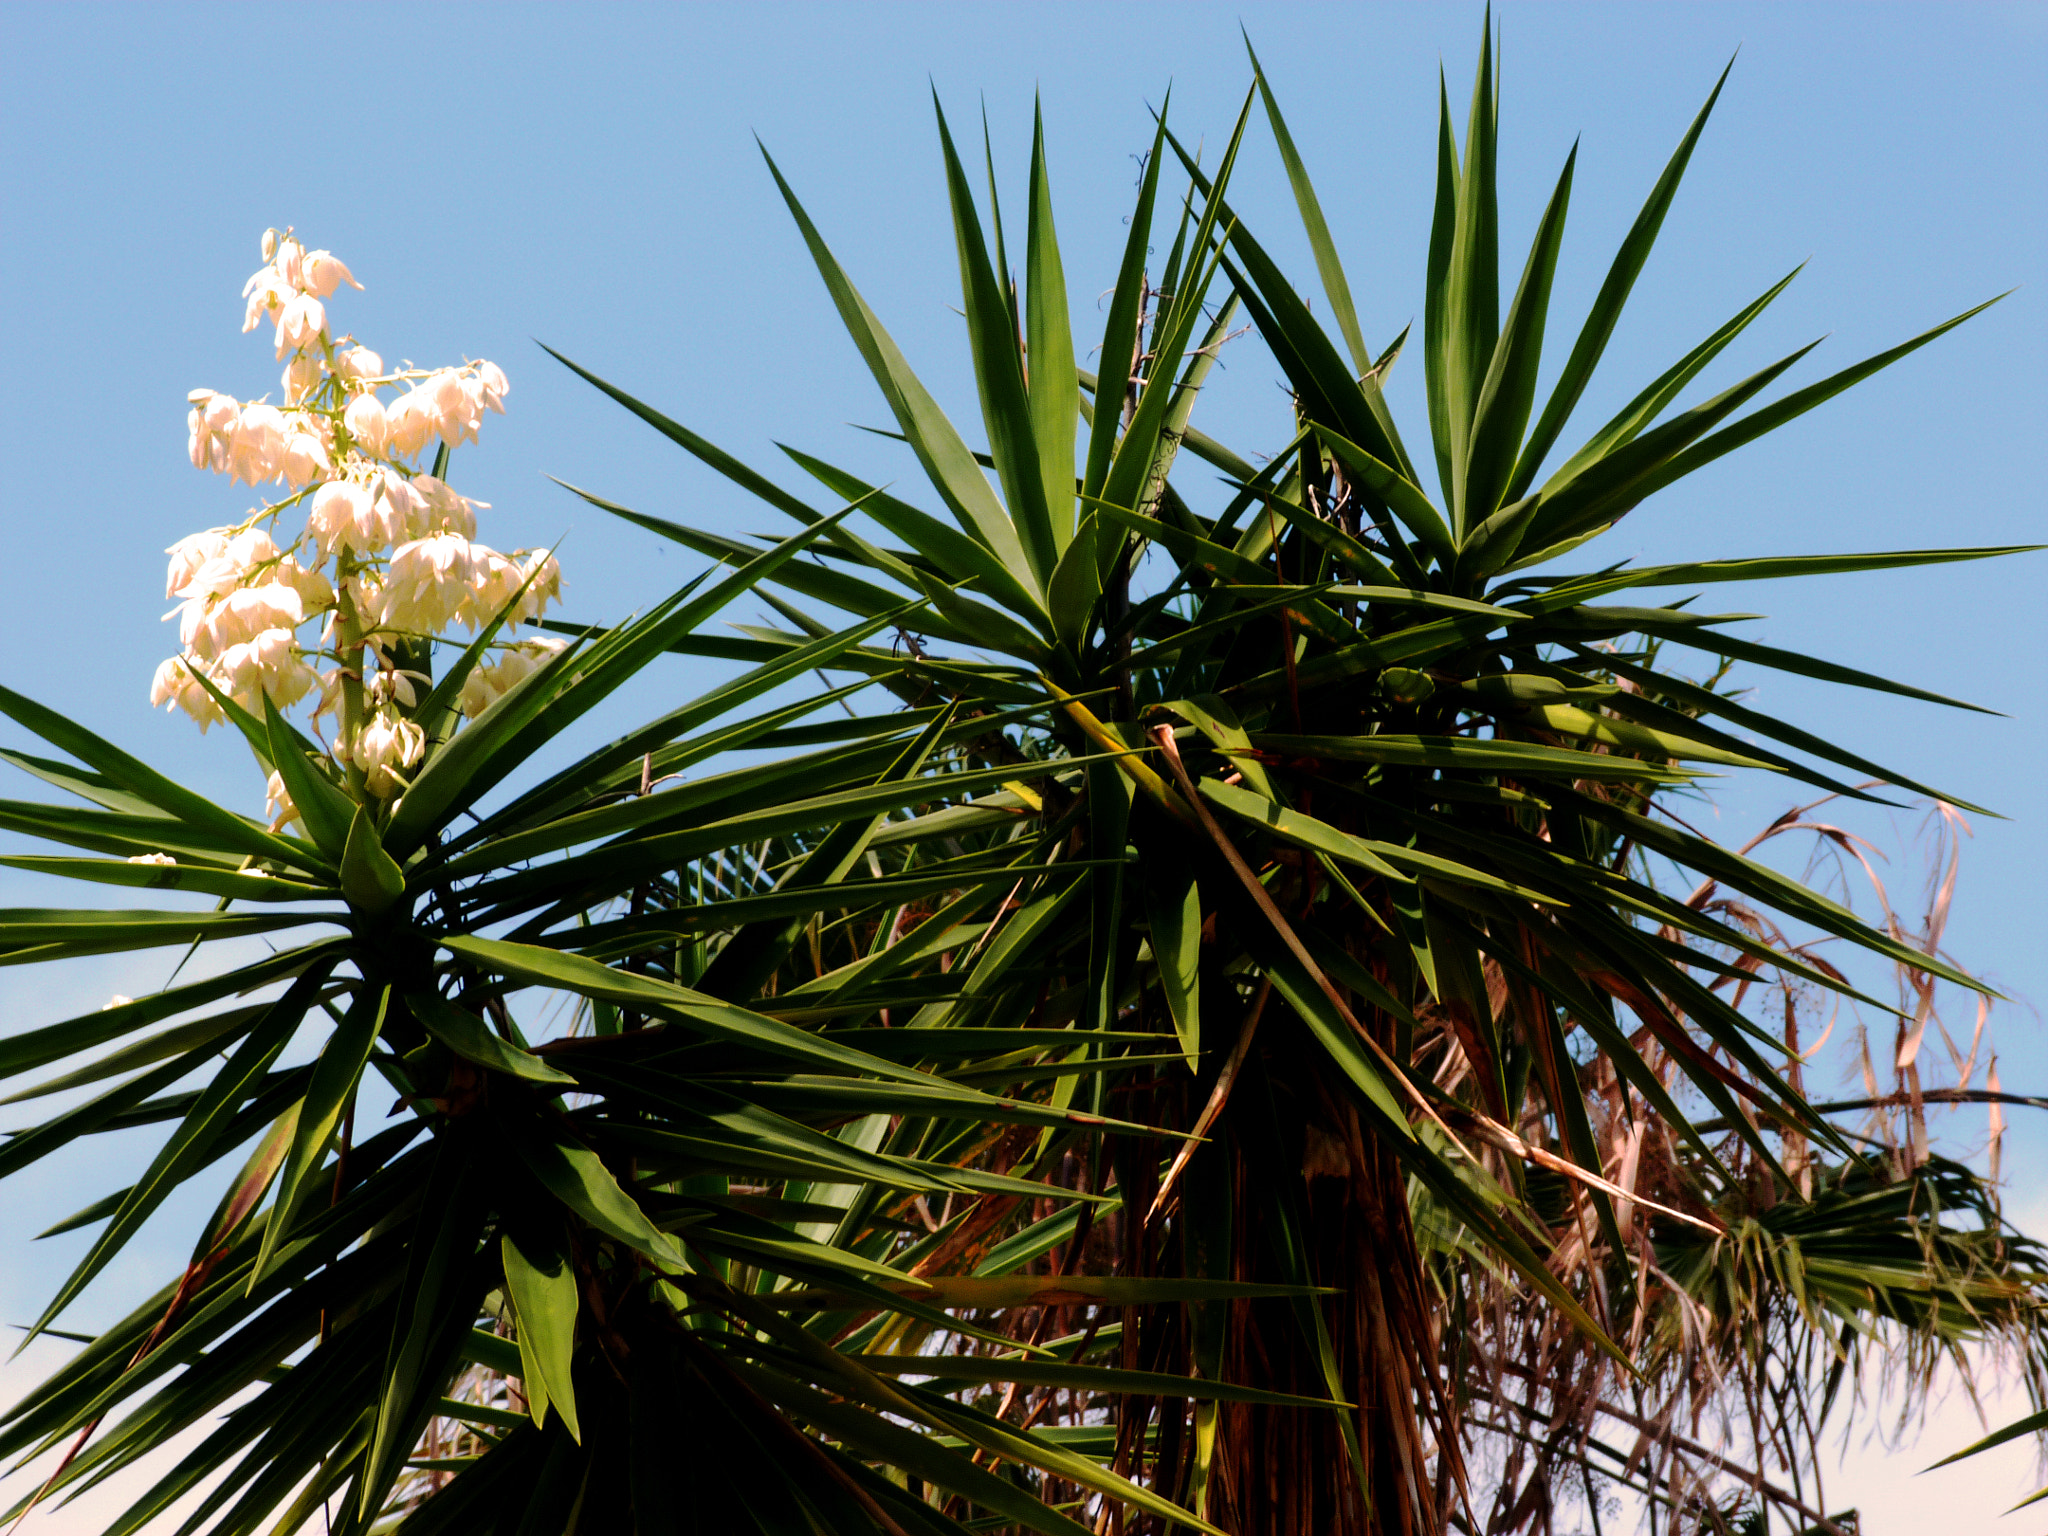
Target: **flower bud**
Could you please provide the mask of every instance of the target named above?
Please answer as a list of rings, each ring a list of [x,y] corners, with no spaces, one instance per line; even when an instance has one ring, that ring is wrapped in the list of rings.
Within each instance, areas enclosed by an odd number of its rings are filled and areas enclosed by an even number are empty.
[[[279,236],[277,231],[273,228],[269,228],[264,232],[261,242],[261,250],[263,259],[267,265],[274,260],[278,247]]]

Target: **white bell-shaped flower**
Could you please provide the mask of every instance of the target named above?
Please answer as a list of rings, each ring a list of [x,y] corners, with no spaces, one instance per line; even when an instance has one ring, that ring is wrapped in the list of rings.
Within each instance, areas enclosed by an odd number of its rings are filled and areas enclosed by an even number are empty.
[[[458,709],[468,718],[475,719],[516,685],[566,648],[565,641],[537,639],[523,642],[507,650],[496,663],[478,666],[466,678],[458,700]]]
[[[335,592],[326,574],[316,567],[304,567],[296,560],[288,556],[280,560],[275,569],[275,579],[293,589],[299,596],[304,614],[310,616],[331,608],[335,601]]]
[[[195,468],[204,470],[210,468],[214,450],[213,436],[206,426],[204,411],[195,404],[188,412],[188,457]]]
[[[470,617],[478,579],[489,579],[491,561],[503,559],[483,546],[474,545],[457,533],[441,532],[403,544],[393,552],[386,576],[381,619],[384,628],[418,634],[438,634],[457,619]]]
[[[229,538],[222,555],[241,572],[244,585],[251,578],[260,577],[280,559],[281,552],[268,530],[259,526],[247,528]]]
[[[415,723],[381,711],[362,726],[348,752],[348,759],[364,772],[369,793],[386,798],[402,785],[398,777],[417,763],[424,754],[425,738],[422,728]]]
[[[304,255],[300,267],[300,282],[305,289],[323,300],[331,296],[342,281],[361,291],[362,286],[354,277],[346,265],[326,250],[317,250]]]
[[[370,514],[371,494],[366,486],[351,480],[335,479],[321,486],[314,494],[306,528],[322,561],[330,559],[339,548],[347,547],[361,552],[376,547],[368,535],[366,526]]]
[[[533,667],[531,663],[514,652],[497,663],[477,666],[467,677],[459,694],[458,707],[465,717],[474,719],[494,704]]]
[[[365,697],[371,706],[380,709],[390,705],[409,709],[416,705],[421,694],[415,683],[427,680],[422,675],[385,663],[365,681]]]
[[[289,629],[273,627],[223,650],[216,664],[220,688],[252,712],[261,713],[264,696],[281,709],[288,708],[304,697],[315,686],[315,675],[302,656]]]
[[[194,677],[193,670],[205,666],[198,658],[182,655],[168,659],[159,666],[153,680],[150,698],[151,705],[182,710],[205,731],[213,724],[225,721],[225,714],[220,705]]]
[[[421,387],[415,386],[397,399],[387,410],[388,427],[387,448],[391,453],[409,457],[418,453],[437,430],[439,418],[431,398]]]
[[[287,435],[279,466],[283,479],[292,489],[297,490],[331,472],[331,464],[327,447],[320,436],[309,430],[294,430]]]
[[[253,640],[269,630],[289,632],[305,621],[304,600],[294,586],[279,580],[237,589],[217,598],[193,598],[181,610],[181,644],[196,655],[207,658],[224,657],[236,646]]]
[[[185,663],[181,657],[171,657],[160,663],[152,679],[150,702],[152,708],[161,707],[174,699],[184,672]]]
[[[315,354],[300,353],[294,355],[287,363],[282,375],[281,382],[287,404],[297,406],[307,400],[318,387],[325,371],[323,360]]]
[[[210,604],[246,588],[262,586],[282,579],[292,586],[290,571],[296,570],[296,563],[283,558],[268,531],[256,526],[231,535],[224,530],[194,536],[172,550],[171,578],[177,585],[172,595],[188,600],[177,612],[188,637],[201,625]]]
[[[273,578],[272,573],[281,555],[269,533],[259,526],[228,535],[225,530],[217,549],[196,563],[189,563],[177,595],[204,599],[224,596],[242,587],[260,584]]]
[[[362,381],[380,378],[383,374],[383,363],[380,356],[366,347],[355,345],[340,353],[337,360],[341,374],[352,381]]]
[[[492,362],[480,360],[473,365],[474,397],[479,404],[499,414],[505,414],[503,399],[509,392],[509,383],[503,371]]]
[[[429,530],[427,505],[408,477],[394,469],[385,468],[376,483],[377,513],[386,544],[396,544],[424,536]]]
[[[525,554],[520,565],[519,582],[526,587],[517,616],[520,621],[531,622],[539,617],[549,603],[559,603],[562,580],[559,564],[551,553],[544,551],[533,551]],[[526,644],[542,643],[531,641]]]
[[[229,533],[227,529],[213,529],[187,536],[165,551],[170,557],[167,576],[166,599],[187,595],[185,590],[200,569],[221,557],[228,545]]]
[[[458,695],[457,710],[466,718],[473,719],[480,715],[501,695],[493,685],[492,668],[480,665],[468,674]]]
[[[276,345],[278,358],[282,359],[288,351],[312,346],[326,329],[325,309],[320,300],[307,293],[295,293],[283,306],[277,317]]]
[[[348,675],[338,668],[315,674],[319,696],[312,713],[313,720],[317,721],[323,716],[340,717],[342,708],[344,685]]]
[[[362,571],[341,584],[343,590],[364,624],[373,628],[379,623],[386,606],[386,586],[375,571]],[[330,643],[333,638],[331,634],[322,638]]]
[[[294,288],[305,288],[303,265],[305,254],[303,245],[288,234],[280,243],[276,254],[271,260],[271,264],[284,283]]]
[[[222,472],[228,468],[229,443],[240,412],[239,404],[231,397],[206,389],[190,391],[188,398],[192,408],[188,414],[188,451],[194,467]]]
[[[480,545],[472,545],[478,556],[473,562],[471,595],[462,617],[473,628],[478,628],[511,609],[507,621],[516,624],[525,605],[520,593],[525,574],[519,562]]]
[[[420,387],[427,396],[433,412],[436,430],[445,444],[454,447],[465,441],[477,441],[480,418],[479,404],[472,398],[466,378],[456,370],[444,369],[430,376]]]
[[[267,777],[265,814],[270,818],[270,830],[274,833],[282,830],[287,824],[300,820],[299,813],[285,786],[281,775],[274,771]]]
[[[296,294],[295,287],[281,275],[274,265],[267,265],[250,278],[244,289],[246,304],[244,333],[252,331],[266,318],[276,316]]]
[[[423,532],[451,531],[473,540],[476,532],[475,508],[489,504],[473,502],[456,493],[442,481],[432,475],[422,474],[411,477],[410,485],[423,501],[425,511]]]
[[[359,448],[369,455],[382,455],[389,435],[389,423],[384,406],[374,393],[366,392],[354,395],[344,411],[344,426]]]
[[[287,427],[283,414],[273,406],[255,402],[242,408],[228,441],[228,460],[231,479],[254,485],[277,475],[284,452]]]

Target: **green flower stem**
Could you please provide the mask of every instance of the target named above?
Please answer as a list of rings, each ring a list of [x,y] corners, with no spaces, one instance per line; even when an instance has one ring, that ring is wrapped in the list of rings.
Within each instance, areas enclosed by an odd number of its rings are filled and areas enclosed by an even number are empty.
[[[354,760],[354,746],[366,718],[363,678],[364,643],[362,623],[348,582],[359,567],[351,551],[344,546],[337,554],[336,576],[337,610],[340,622],[337,627],[342,677],[342,702],[340,728],[337,739],[337,755],[344,758],[349,793],[360,803],[367,803],[366,773]]]

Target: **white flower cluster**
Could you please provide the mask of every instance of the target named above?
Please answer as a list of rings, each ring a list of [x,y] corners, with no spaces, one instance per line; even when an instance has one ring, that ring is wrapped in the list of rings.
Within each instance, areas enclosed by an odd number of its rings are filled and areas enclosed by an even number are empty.
[[[494,664],[477,666],[466,678],[459,696],[459,710],[472,719],[481,714],[512,688],[565,649],[567,642],[547,639],[529,639],[511,648]]]
[[[433,444],[443,453],[477,439],[485,411],[503,412],[508,380],[492,362],[387,372],[378,354],[330,333],[326,302],[342,284],[363,287],[340,259],[272,230],[263,237],[264,266],[246,284],[245,333],[269,320],[283,368],[281,405],[196,389],[189,397],[189,454],[192,464],[252,486],[280,482],[285,492],[233,525],[191,535],[171,547],[166,596],[178,601],[181,652],[157,668],[151,703],[184,710],[204,728],[225,718],[222,697],[260,715],[265,697],[282,710],[318,691],[314,719],[336,717],[335,758],[378,797],[400,792],[424,750],[424,733],[407,715],[421,696],[412,674],[397,669],[396,647],[462,624],[474,631],[503,615],[509,626],[535,620],[560,594],[560,568],[546,551],[501,552],[476,541],[476,512],[487,505],[463,497],[416,461]],[[551,641],[506,641],[492,663],[478,667],[462,689],[461,711],[472,718],[561,647]],[[281,784],[272,784],[271,807],[283,823],[295,815]],[[286,544],[280,516],[304,503],[304,523]],[[309,645],[300,630],[321,626]]]

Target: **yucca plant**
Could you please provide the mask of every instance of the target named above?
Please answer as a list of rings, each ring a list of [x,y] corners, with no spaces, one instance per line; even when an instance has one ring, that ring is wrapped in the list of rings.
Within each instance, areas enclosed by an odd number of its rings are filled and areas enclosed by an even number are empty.
[[[1758,406],[1806,347],[1693,406],[1679,399],[1791,281],[1776,282],[1566,454],[1559,450],[1714,106],[1710,96],[1646,201],[1547,393],[1537,384],[1573,169],[1566,163],[1512,297],[1502,298],[1495,180],[1497,80],[1487,44],[1461,151],[1446,98],[1422,323],[1433,475],[1411,458],[1382,390],[1408,335],[1369,349],[1315,192],[1263,73],[1213,170],[1185,152],[1161,120],[1107,313],[1101,378],[1077,368],[1042,141],[1034,141],[1019,284],[991,172],[986,217],[941,113],[939,125],[985,449],[945,418],[778,173],[778,183],[937,511],[794,449],[792,463],[879,528],[886,542],[840,525],[762,587],[783,623],[682,650],[763,661],[924,596],[931,606],[895,647],[844,656],[917,708],[957,710],[963,767],[1011,777],[941,816],[949,831],[1037,822],[1075,868],[1073,884],[1018,908],[1003,941],[968,957],[960,995],[935,1009],[895,979],[870,999],[927,1026],[1060,1025],[1104,1071],[1064,1079],[1057,1098],[1203,1136],[1199,1151],[1110,1133],[1076,1144],[1066,1178],[1118,1205],[1048,1233],[1043,1266],[1062,1274],[1278,1282],[1296,1296],[1124,1311],[1115,1323],[1118,1364],[1187,1383],[1147,1399],[1006,1393],[1000,1409],[1101,1437],[1115,1467],[1233,1532],[1544,1529],[1589,1464],[1687,1519],[1719,1519],[1715,1480],[1813,1464],[1813,1431],[1863,1339],[1903,1336],[1928,1348],[2039,1333],[2040,1255],[2003,1228],[1979,1178],[1915,1152],[1887,1163],[1804,1100],[1789,1015],[1758,1015],[1751,983],[1760,974],[1882,1008],[1791,933],[1831,936],[1929,986],[1975,984],[1948,962],[1764,863],[1699,836],[1666,807],[1710,768],[1773,773],[1861,800],[1937,792],[1744,702],[1723,676],[1736,663],[1953,704],[1913,686],[1745,640],[1682,594],[1719,582],[1850,572],[2002,554],[1966,549],[1603,566],[1578,552],[1652,493],[1832,398],[1979,311]],[[1254,325],[1293,391],[1297,431],[1262,467],[1194,429],[1197,395],[1238,315]],[[1251,111],[1261,102],[1297,200],[1336,335],[1329,334],[1226,200]],[[821,511],[655,408],[577,369],[681,447],[807,528]],[[1754,1390],[1750,1467],[1680,1433],[1676,1420]],[[1085,1356],[1110,1317],[1081,1292],[1013,1324],[1027,1346],[1065,1337]],[[590,500],[718,560],[748,559],[750,542],[625,509]],[[1192,1403],[1195,1382],[1252,1381],[1337,1406]],[[1165,1067],[1115,1062],[1125,1036],[1152,1033],[1181,1058]],[[1802,1489],[1761,1484],[1774,1512],[1833,1530]],[[1101,1505],[1096,1529],[1171,1529],[1170,1517]],[[944,909],[915,931],[967,942],[972,911]],[[1169,155],[1188,176],[1176,217],[1156,223]],[[1221,473],[1221,495],[1184,493],[1190,455]],[[1636,587],[1681,592],[1661,607],[1603,602]],[[1477,1422],[1495,1459],[1482,1479],[1465,1458]],[[1056,1475],[1038,1485],[1052,1502],[1086,1495]],[[1015,1212],[963,1219],[977,1240]],[[1630,1436],[1608,1465],[1596,1430]],[[815,961],[774,984],[809,988]]]
[[[1034,912],[1067,899],[1099,862],[1062,860],[1064,829],[1009,815],[967,847],[942,804],[998,790],[1016,771],[967,765],[961,746],[993,728],[947,704],[875,723],[801,724],[847,690],[777,703],[775,689],[851,659],[892,623],[922,623],[923,594],[767,658],[537,782],[528,765],[624,685],[845,521],[841,511],[582,644],[500,641],[560,577],[544,554],[513,561],[473,541],[475,510],[448,487],[449,454],[507,387],[491,365],[386,375],[374,354],[333,341],[320,303],[347,269],[271,232],[250,318],[275,312],[287,407],[194,395],[193,461],[289,494],[171,551],[186,650],[158,672],[158,698],[241,733],[270,784],[272,822],[231,812],[22,694],[0,689],[0,712],[63,757],[7,751],[10,763],[86,804],[0,803],[6,829],[82,852],[8,860],[53,877],[215,899],[215,907],[0,912],[0,959],[17,964],[181,947],[162,989],[0,1040],[13,1103],[67,1093],[77,1102],[0,1142],[0,1178],[96,1135],[156,1125],[169,1132],[136,1176],[46,1233],[99,1229],[28,1335],[49,1332],[175,1192],[228,1163],[227,1185],[180,1272],[5,1412],[0,1455],[33,1466],[7,1519],[98,1485],[190,1429],[204,1434],[109,1531],[959,1531],[925,1490],[1050,1531],[1083,1530],[992,1465],[1035,1467],[1102,1498],[1170,1514],[1176,1506],[1079,1451],[898,1377],[913,1363],[889,1347],[917,1330],[1002,1339],[968,1313],[1023,1305],[1052,1282],[1012,1274],[1047,1238],[906,1242],[905,1208],[991,1196],[1066,1231],[1109,1196],[1049,1182],[1033,1144],[1118,1122],[1070,1106],[1074,1037],[1032,1018],[955,1031],[875,1028],[905,996],[945,1013],[962,989],[918,972],[961,946],[1014,958]],[[1037,1347],[984,1368],[982,1379],[1160,1388],[1164,1378],[1100,1379]],[[1259,1292],[1258,1287],[1092,1277],[1064,1284],[1115,1302]],[[282,712],[316,684],[338,734],[330,750]],[[786,755],[672,784],[719,754],[768,748]],[[904,932],[898,916],[939,892],[946,921]],[[435,655],[449,618],[468,616],[475,638]],[[776,987],[796,953],[812,961],[808,988]],[[410,463],[440,433],[431,475]]]
[[[9,912],[6,953],[16,962],[283,934],[275,953],[5,1042],[8,1074],[49,1073],[17,1098],[90,1087],[93,1097],[0,1146],[10,1175],[87,1134],[168,1122],[172,1134],[139,1178],[56,1228],[106,1225],[36,1327],[48,1327],[172,1191],[257,1138],[184,1272],[9,1411],[4,1447],[24,1459],[70,1447],[38,1498],[90,1485],[224,1407],[222,1423],[113,1528],[142,1531],[185,1492],[225,1471],[184,1529],[291,1531],[325,1505],[337,1529],[379,1527],[397,1489],[408,1529],[477,1529],[534,1517],[556,1529],[734,1529],[746,1510],[770,1525],[809,1508],[843,1529],[899,1529],[901,1494],[860,1464],[908,1434],[875,1409],[979,1442],[996,1430],[934,1418],[901,1391],[848,1402],[827,1348],[773,1290],[792,1281],[943,1320],[948,1292],[833,1245],[837,1208],[785,1194],[787,1185],[1048,1196],[1044,1185],[839,1142],[815,1129],[854,1113],[1063,1127],[1072,1116],[909,1065],[934,1055],[997,1089],[1033,1081],[1049,1053],[1015,1030],[912,1053],[873,1031],[815,1027],[859,1009],[746,1010],[644,967],[603,963],[654,930],[676,951],[689,913],[589,922],[614,884],[630,906],[647,860],[617,847],[524,869],[533,852],[589,840],[593,816],[632,825],[648,748],[670,769],[726,744],[765,740],[802,705],[736,721],[744,702],[859,640],[872,625],[747,674],[457,830],[453,820],[537,747],[802,546],[807,536],[545,667],[471,725],[437,742],[388,815],[354,804],[282,726],[239,717],[268,767],[292,783],[309,835],[284,836],[182,790],[118,749],[10,692],[0,706],[73,760],[15,759],[100,807],[9,806],[12,827],[112,857],[14,861],[73,878],[128,879],[231,898],[256,912]],[[661,858],[810,824],[818,808],[791,813],[769,768],[716,777],[663,800]],[[910,778],[951,726],[943,717],[913,736],[815,773],[838,817],[866,803],[872,813],[814,860],[858,855],[887,808],[939,792]],[[952,886],[1060,886],[1027,839],[947,872]],[[1006,1490],[961,1453],[929,1446],[917,1472],[1003,1508]],[[396,1125],[351,1134],[352,1107],[372,1070],[398,1095]],[[835,1449],[793,1434],[781,1410],[830,1388]],[[437,1417],[472,1428],[465,1456],[423,1467],[412,1452]],[[775,897],[734,895],[734,913],[803,913],[820,905],[785,885]],[[563,1033],[521,998],[536,987],[579,1010],[582,1027]],[[498,1373],[491,1397],[456,1400],[471,1361]],[[407,1469],[459,1474],[425,1499]],[[287,1055],[312,1030],[309,1060]]]
[[[0,1145],[0,1175],[102,1129],[173,1127],[143,1176],[61,1226],[107,1225],[38,1326],[49,1327],[169,1193],[253,1145],[184,1272],[7,1414],[0,1451],[58,1460],[21,1498],[61,1500],[216,1414],[219,1424],[112,1529],[139,1532],[204,1485],[185,1530],[623,1531],[1414,1531],[1541,1528],[1587,1465],[1699,1522],[1730,1459],[1684,1432],[1719,1380],[1786,1393],[1889,1329],[1929,1346],[2037,1330],[2040,1277],[1965,1171],[1911,1154],[1887,1167],[1802,1098],[1785,1027],[1743,1000],[1760,975],[1856,997],[1851,979],[1761,922],[1766,908],[1923,977],[1970,985],[1953,966],[1664,814],[1705,764],[1779,773],[1869,799],[1833,771],[1922,788],[1740,703],[1706,657],[1921,693],[1741,640],[1688,606],[1613,607],[1613,592],[1975,557],[1984,549],[1577,570],[1557,563],[1659,487],[1833,395],[1946,328],[1740,416],[1793,360],[1667,420],[1676,399],[1779,290],[1719,330],[1558,467],[1550,463],[1685,169],[1704,111],[1651,196],[1540,412],[1535,384],[1569,171],[1504,319],[1498,294],[1491,50],[1460,157],[1447,116],[1424,326],[1437,495],[1405,450],[1380,387],[1402,346],[1370,354],[1309,181],[1262,73],[1213,169],[1183,154],[1161,117],[1104,321],[1101,377],[1079,368],[1042,138],[1035,134],[1018,284],[990,171],[988,214],[940,116],[984,442],[950,424],[778,175],[798,227],[922,474],[932,510],[800,451],[802,497],[587,371],[639,417],[800,525],[758,545],[592,499],[719,566],[631,623],[563,626],[576,644],[455,716],[492,633],[435,670],[423,645],[391,653],[424,687],[378,699],[422,744],[378,790],[260,707],[206,693],[286,790],[303,835],[230,814],[16,694],[0,706],[71,759],[14,758],[96,808],[8,805],[6,826],[108,857],[40,861],[51,874],[184,889],[234,903],[219,911],[6,913],[0,935],[15,962],[312,930],[262,959],[0,1043],[0,1068],[98,1096]],[[1332,341],[1226,202],[1253,108],[1263,98],[1339,332]],[[1254,325],[1293,388],[1296,430],[1261,467],[1192,425],[1200,390],[1241,318]],[[665,652],[741,663],[741,673],[537,782],[524,765]],[[704,623],[755,597],[779,619],[707,636]],[[1758,1467],[1778,1456],[1784,1409],[1756,1417]],[[1807,1525],[1827,1514],[1772,1482],[1763,1495]]]

